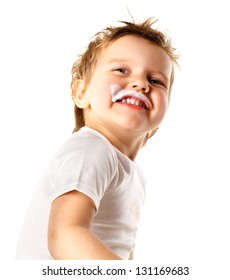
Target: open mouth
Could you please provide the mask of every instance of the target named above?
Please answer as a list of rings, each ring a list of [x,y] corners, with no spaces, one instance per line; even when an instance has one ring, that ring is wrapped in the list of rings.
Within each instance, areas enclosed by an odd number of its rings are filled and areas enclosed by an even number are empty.
[[[132,90],[122,89],[116,85],[113,85],[112,90],[112,102],[120,102],[131,105],[138,106],[147,110],[150,110],[153,106],[151,102],[145,95],[140,92]]]
[[[122,98],[124,99],[119,99],[115,101],[118,102],[129,104],[136,106],[142,107],[143,108],[147,110],[148,110],[148,105],[144,102],[141,100],[131,96],[127,96],[127,97]]]

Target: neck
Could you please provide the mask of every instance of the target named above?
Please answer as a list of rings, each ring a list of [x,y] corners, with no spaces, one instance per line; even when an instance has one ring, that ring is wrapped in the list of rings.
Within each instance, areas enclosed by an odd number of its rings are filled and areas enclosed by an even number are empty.
[[[143,136],[141,137],[138,135],[133,134],[133,135],[129,132],[125,133],[123,132],[114,134],[114,133],[107,129],[103,127],[95,127],[90,125],[86,125],[89,127],[97,131],[107,138],[110,143],[121,152],[133,161],[134,161],[136,157],[138,152],[141,148],[143,145]]]

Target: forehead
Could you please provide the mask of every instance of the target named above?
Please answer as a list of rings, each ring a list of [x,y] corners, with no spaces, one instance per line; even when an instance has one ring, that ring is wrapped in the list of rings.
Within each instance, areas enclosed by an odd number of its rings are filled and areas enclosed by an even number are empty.
[[[154,67],[154,68],[158,67],[162,70],[169,71],[169,76],[172,69],[172,62],[170,58],[166,52],[159,46],[145,39],[138,36],[130,35],[126,35],[117,39],[116,39],[104,47],[104,48],[99,59],[102,63],[109,63],[117,60],[126,62],[135,63],[139,63],[143,64],[148,67]]]

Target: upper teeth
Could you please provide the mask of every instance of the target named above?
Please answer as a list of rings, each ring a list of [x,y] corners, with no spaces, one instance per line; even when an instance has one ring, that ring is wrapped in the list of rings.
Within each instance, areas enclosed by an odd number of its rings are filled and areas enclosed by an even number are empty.
[[[122,98],[121,102],[124,103],[135,105],[140,106],[144,108],[146,108],[146,107],[145,103],[140,100],[134,98],[130,98],[128,97],[123,99]]]
[[[143,94],[140,92],[139,92],[132,90],[122,89],[119,85],[113,84],[111,86],[112,102],[121,101],[129,104],[138,105],[143,107],[147,109],[151,109],[152,108],[152,104],[148,98]]]

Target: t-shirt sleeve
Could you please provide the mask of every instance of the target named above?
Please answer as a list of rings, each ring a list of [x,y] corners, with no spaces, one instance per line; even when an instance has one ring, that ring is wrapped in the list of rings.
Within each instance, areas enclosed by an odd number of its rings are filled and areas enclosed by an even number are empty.
[[[87,195],[94,201],[97,211],[100,203],[100,202],[105,192],[110,185],[115,175],[116,169],[116,157],[111,145],[101,138],[96,136],[81,135],[77,137],[74,137],[63,146],[55,157],[53,163],[52,175],[50,176],[51,184],[51,201],[63,194],[72,190],[77,190]]]

